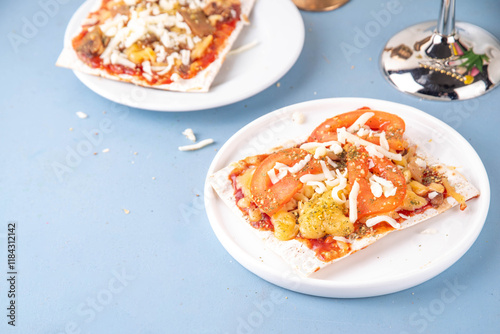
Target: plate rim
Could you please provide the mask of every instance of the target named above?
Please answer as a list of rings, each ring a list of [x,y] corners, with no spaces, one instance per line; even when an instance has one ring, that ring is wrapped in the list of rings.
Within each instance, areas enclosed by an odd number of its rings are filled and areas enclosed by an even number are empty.
[[[229,138],[219,150],[209,167],[205,181],[204,194],[204,204],[211,227],[220,243],[235,260],[252,273],[273,284],[300,293],[317,296],[335,298],[362,298],[383,295],[398,292],[421,284],[439,275],[458,261],[471,247],[477,239],[485,224],[489,210],[491,197],[490,184],[487,172],[481,159],[476,151],[468,141],[457,131],[441,120],[415,107],[395,102],[371,98],[339,97],[305,101],[274,110],[248,123]],[[478,225],[468,237],[458,247],[459,251],[454,251],[451,256],[434,259],[432,265],[419,272],[418,278],[406,283],[403,278],[417,276],[411,272],[407,274],[398,276],[390,280],[384,279],[375,279],[367,284],[358,285],[354,288],[348,283],[344,284],[328,280],[311,277],[302,277],[296,276],[292,279],[288,279],[272,268],[267,268],[262,272],[262,264],[242,249],[230,238],[224,235],[224,226],[215,221],[214,208],[211,204],[211,200],[221,200],[213,190],[208,180],[213,173],[226,165],[218,166],[224,158],[225,152],[237,138],[257,124],[265,121],[284,111],[290,113],[305,106],[313,109],[324,104],[357,102],[360,107],[366,104],[382,104],[391,106],[391,110],[395,107],[414,113],[440,125],[461,139],[474,155],[474,160],[480,164],[474,165],[477,169],[477,178],[482,181],[480,186],[481,194],[478,199],[484,208],[477,217]],[[338,114],[334,110],[331,115]]]
[[[301,15],[297,7],[287,0],[277,0],[283,3],[279,6],[286,6],[289,19],[294,23],[294,41],[293,48],[287,51],[289,61],[265,80],[239,94],[217,93],[223,98],[207,99],[203,100],[194,105],[188,103],[197,94],[208,95],[213,91],[213,87],[207,93],[193,92],[175,92],[146,87],[139,86],[129,83],[107,79],[101,77],[83,73],[76,70],[72,70],[76,77],[88,88],[95,93],[113,102],[121,104],[130,107],[161,112],[187,112],[211,109],[225,106],[240,102],[253,96],[265,90],[270,87],[281,78],[288,73],[297,61],[302,52],[305,40],[305,26]],[[182,97],[176,106],[170,107],[156,101],[145,105],[144,101],[140,101],[136,102],[131,99],[122,99],[119,94],[114,92],[121,91],[125,87],[129,90],[136,88],[142,89],[155,94],[165,95],[164,99],[167,100],[173,96],[180,96],[185,95],[189,98]],[[70,42],[72,37],[77,32],[73,29],[80,27],[80,22],[83,16],[97,4],[101,0],[86,0],[79,6],[73,14],[68,23],[64,35],[64,45]],[[114,87],[110,89],[103,89],[99,84],[99,80],[109,80]],[[262,1],[256,1],[250,15],[254,15],[254,13]],[[223,63],[221,70],[225,67]],[[242,36],[238,36],[238,40]]]

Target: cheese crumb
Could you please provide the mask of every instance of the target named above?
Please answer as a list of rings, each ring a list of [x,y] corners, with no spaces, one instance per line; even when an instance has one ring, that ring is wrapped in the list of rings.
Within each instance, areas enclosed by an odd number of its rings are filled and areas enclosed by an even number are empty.
[[[102,153],[106,153],[110,151],[109,148],[105,148],[107,149],[103,149],[102,152]]]
[[[298,111],[297,111],[292,114],[292,121],[297,124],[303,124],[305,122],[305,118],[304,114]]]
[[[185,137],[193,142],[196,142],[196,137],[192,129],[190,128],[186,128],[182,133]]]
[[[426,162],[420,158],[418,156],[415,160],[415,162],[418,166],[422,168],[426,168],[427,166]]]
[[[88,117],[89,116],[85,113],[81,111],[77,111],[76,114],[79,118],[84,119]]]
[[[125,209],[123,209],[124,213],[128,215],[130,212],[129,210]]]
[[[438,232],[437,230],[432,228],[427,228],[429,229],[424,230],[421,232],[419,233],[422,234],[437,234]]]
[[[428,195],[429,199],[431,199],[431,200],[435,198],[438,194],[439,196],[439,193],[435,192],[434,190],[432,193],[431,191]]]

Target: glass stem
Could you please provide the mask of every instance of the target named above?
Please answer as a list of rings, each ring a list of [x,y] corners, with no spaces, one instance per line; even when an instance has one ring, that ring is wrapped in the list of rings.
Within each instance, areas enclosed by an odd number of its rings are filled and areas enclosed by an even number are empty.
[[[437,34],[444,36],[451,36],[455,34],[455,0],[442,0],[439,18],[438,19],[437,30]]]

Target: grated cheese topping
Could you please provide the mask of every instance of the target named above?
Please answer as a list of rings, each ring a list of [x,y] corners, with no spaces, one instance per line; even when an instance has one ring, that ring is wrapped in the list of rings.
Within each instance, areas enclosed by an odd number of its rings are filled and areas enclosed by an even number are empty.
[[[393,228],[399,229],[401,226],[396,220],[391,217],[385,215],[381,215],[381,216],[374,217],[369,219],[366,221],[366,225],[367,227],[371,227],[381,222],[386,222],[390,224]]]
[[[347,131],[345,127],[342,128],[337,129],[338,141],[345,145],[346,141],[356,145],[361,145],[367,147],[374,147],[376,151],[382,154],[388,158],[397,161],[402,161],[402,155],[390,152],[379,145],[374,144],[359,137]],[[373,149],[370,148],[366,150],[372,150],[372,153],[374,153]]]
[[[278,182],[287,175],[287,173],[295,174],[305,167],[307,163],[311,160],[312,155],[307,155],[304,158],[292,166],[290,167],[282,163],[277,162],[274,167],[267,172],[267,173],[270,178],[272,183],[275,184]],[[276,168],[279,172],[278,176],[277,174],[276,176],[275,170]],[[303,181],[300,182],[304,183]]]
[[[347,131],[352,133],[358,131],[369,119],[375,115],[375,113],[371,112],[366,112],[360,116],[348,129],[347,127]]]
[[[359,193],[360,187],[359,182],[355,181],[349,194],[349,220],[352,224],[356,222],[358,217],[357,210],[357,198]]]

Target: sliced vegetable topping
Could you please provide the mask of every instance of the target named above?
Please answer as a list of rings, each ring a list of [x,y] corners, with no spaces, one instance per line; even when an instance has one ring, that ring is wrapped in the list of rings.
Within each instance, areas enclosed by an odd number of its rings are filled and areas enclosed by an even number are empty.
[[[385,138],[391,149],[396,150],[402,150],[406,148],[407,144],[403,139],[403,135],[405,130],[405,123],[401,118],[393,114],[381,111],[377,111],[365,108],[335,116],[325,121],[315,129],[309,137],[307,142],[323,142],[337,140],[337,129],[344,127],[348,129],[353,125],[356,126],[350,130],[358,130],[355,123],[361,117],[363,124],[367,126],[373,131],[378,131],[385,132]],[[362,138],[375,144],[380,145],[381,137],[368,133],[357,134]],[[372,117],[362,117],[368,113],[372,113]]]
[[[284,205],[301,189],[303,185],[299,180],[302,175],[322,173],[321,166],[317,160],[313,159],[309,161],[298,171],[294,173],[288,173],[277,182],[273,184],[269,176],[268,172],[273,169],[277,163],[281,163],[291,167],[299,163],[308,156],[310,156],[309,152],[298,148],[291,148],[279,151],[268,156],[257,168],[253,175],[250,187],[250,191],[253,199],[256,204],[261,210],[269,215],[273,215]]]
[[[346,145],[347,157],[347,164],[349,184],[353,187],[356,181],[359,185],[359,192],[357,198],[357,203],[358,219],[371,215],[393,211],[400,206],[404,199],[406,194],[406,183],[404,175],[395,164],[385,157],[380,158],[376,156],[370,157],[364,147],[357,147],[353,145]],[[394,195],[388,197],[384,196],[376,197],[371,190],[370,179],[371,173],[375,174],[384,179],[391,182],[396,189]]]

